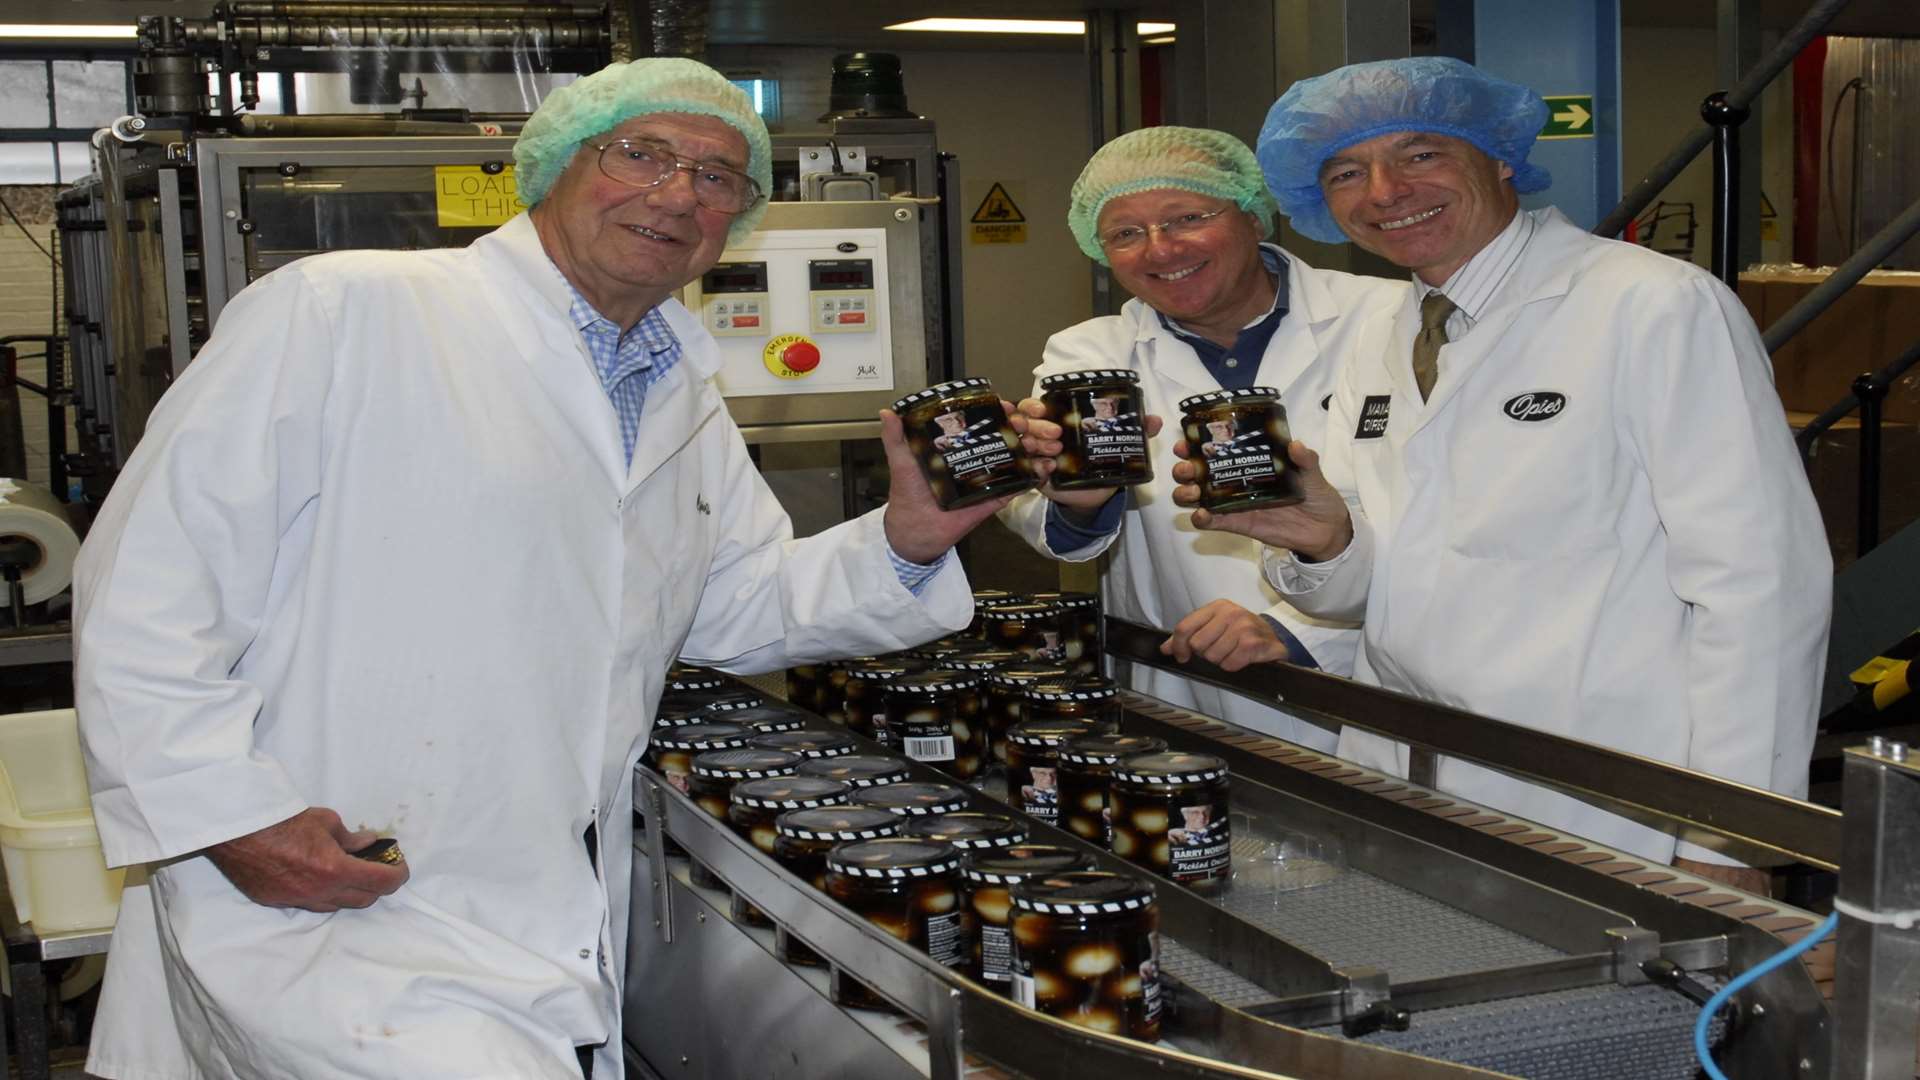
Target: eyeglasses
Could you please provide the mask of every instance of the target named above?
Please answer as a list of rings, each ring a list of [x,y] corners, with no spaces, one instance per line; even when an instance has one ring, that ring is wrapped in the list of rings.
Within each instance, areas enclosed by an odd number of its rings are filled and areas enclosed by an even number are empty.
[[[641,140],[617,139],[601,145],[586,144],[599,152],[599,166],[604,175],[617,182],[640,189],[661,186],[679,169],[690,173],[695,200],[707,208],[726,213],[739,213],[755,205],[762,196],[757,182],[744,173],[724,166],[682,158],[664,144]]]
[[[1211,222],[1229,212],[1228,208],[1214,211],[1186,213],[1155,225],[1118,227],[1101,234],[1099,238],[1102,248],[1109,252],[1134,250],[1145,246],[1152,232],[1157,230],[1169,240],[1193,235],[1207,228]]]

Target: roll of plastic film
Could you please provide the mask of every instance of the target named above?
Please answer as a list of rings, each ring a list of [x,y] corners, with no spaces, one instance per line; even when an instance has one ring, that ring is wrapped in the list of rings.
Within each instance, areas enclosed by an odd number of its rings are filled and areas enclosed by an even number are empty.
[[[33,547],[32,559],[23,567],[21,578],[25,603],[36,604],[49,599],[68,588],[72,581],[73,564],[79,548],[79,539],[70,522],[65,507],[45,488],[23,480],[0,478],[0,546],[17,540]]]

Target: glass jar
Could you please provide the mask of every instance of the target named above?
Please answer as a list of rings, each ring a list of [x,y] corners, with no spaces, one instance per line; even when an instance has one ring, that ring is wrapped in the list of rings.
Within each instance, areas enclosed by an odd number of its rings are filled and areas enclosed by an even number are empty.
[[[904,817],[911,817],[952,812],[967,809],[971,802],[971,796],[965,788],[949,783],[908,781],[864,788],[855,791],[849,800],[855,804],[885,809]]]
[[[657,730],[700,722],[706,718],[703,706],[672,702],[664,698],[656,709],[653,727]]]
[[[1092,844],[1110,847],[1111,825],[1107,809],[1108,789],[1113,768],[1127,758],[1163,752],[1168,748],[1165,741],[1156,737],[1124,734],[1073,736],[1060,745],[1057,777],[1061,809],[1061,827]]]
[[[1291,433],[1278,390],[1254,386],[1246,389],[1216,391],[1182,399],[1183,427],[1192,462],[1200,465],[1200,506],[1218,514],[1292,505],[1305,498],[1298,472],[1288,454]]]
[[[945,967],[964,968],[969,950],[959,912],[959,851],[944,842],[894,837],[843,843],[828,852],[825,891],[833,899]],[[883,1001],[850,978],[841,1003],[875,1008]]]
[[[775,818],[774,857],[790,874],[820,890],[825,890],[826,856],[830,850],[841,843],[897,836],[906,819],[882,809],[845,805],[789,811]],[[781,928],[776,933],[776,949],[784,961],[810,966],[826,966],[822,957]]]
[[[645,762],[678,790],[684,793],[688,792],[694,757],[707,751],[745,747],[754,733],[749,728],[729,723],[703,721],[652,732],[645,755]]]
[[[1109,790],[1112,853],[1201,893],[1217,892],[1224,887],[1231,873],[1228,766],[1214,755],[1174,752],[1164,752],[1129,758],[1114,767]]]
[[[1052,604],[1029,600],[1025,603],[994,606],[980,612],[983,640],[996,647],[1018,652],[1034,660],[1059,660],[1065,652],[1059,629],[1058,609]]]
[[[1008,731],[1008,798],[1012,805],[1046,824],[1057,825],[1059,821],[1057,770],[1059,743],[1067,738],[1082,735],[1108,733],[1115,729],[1113,724],[1081,719],[1025,720]]]
[[[678,693],[695,690],[713,689],[725,686],[729,679],[713,669],[674,662],[668,669],[664,682],[664,693]]]
[[[988,704],[987,725],[990,750],[995,762],[1003,766],[1007,760],[1007,733],[1011,728],[1024,720],[1024,695],[1026,686],[1034,682],[1064,678],[1071,674],[1069,665],[1054,661],[1024,661],[996,668],[988,678],[987,687]]]
[[[1029,833],[1025,824],[1008,815],[996,813],[969,811],[956,811],[912,818],[906,822],[904,834],[912,837],[944,841],[963,851],[1008,847],[1026,841]]]
[[[1056,490],[1096,489],[1143,484],[1152,479],[1144,411],[1137,372],[1121,369],[1102,369],[1062,373],[1041,378],[1038,386],[1050,419],[1062,427],[1062,448],[1049,481]]]
[[[799,765],[798,775],[813,776],[842,781],[857,789],[909,781],[911,774],[910,768],[901,760],[877,755],[854,754],[846,756],[808,760]]]
[[[694,757],[687,792],[705,812],[721,821],[728,821],[731,791],[736,784],[745,780],[792,775],[800,760],[795,754],[744,747],[707,751]],[[726,888],[725,883],[707,867],[695,858],[690,869],[690,878],[695,884],[710,888]]]
[[[1100,675],[1077,675],[1060,679],[1036,681],[1027,685],[1023,694],[1023,717],[1028,721],[1054,719],[1081,719],[1107,722],[1117,728],[1120,721],[1119,689],[1115,682]]]
[[[982,636],[981,613],[988,608],[1021,603],[1028,601],[1025,595],[998,589],[977,589],[972,594],[975,607],[974,615],[967,629],[962,632],[965,636],[978,638]]]
[[[754,748],[777,750],[795,754],[804,759],[829,758],[850,755],[858,748],[857,742],[845,732],[810,729],[800,729],[759,734],[749,741]]]
[[[734,830],[764,852],[772,856],[776,837],[775,821],[783,812],[844,804],[851,790],[848,785],[835,781],[794,776],[780,776],[740,781],[734,785],[730,794],[727,819]],[[757,926],[771,925],[764,914],[735,894],[731,913],[738,922]]]
[[[1057,620],[1064,646],[1061,660],[1076,674],[1097,674],[1101,673],[1105,638],[1102,602],[1098,594],[1079,592],[1048,592],[1035,594],[1035,601],[1053,604],[1058,611]]]
[[[786,682],[787,698],[792,704],[837,723],[845,724],[844,707],[847,664],[873,657],[861,657],[843,661],[794,666],[788,669]]]
[[[969,673],[979,680],[974,692],[977,703],[977,719],[975,723],[983,762],[981,773],[1004,759],[1004,753],[994,747],[994,720],[989,691],[989,683],[992,673],[1002,668],[1023,661],[1022,655],[1009,650],[983,646],[979,651],[947,656],[937,662],[942,669]]]
[[[812,718],[808,714],[782,702],[763,701],[757,704],[717,703],[706,706],[702,713],[708,718],[724,722],[740,724],[749,728],[757,734],[799,730]]]
[[[1152,884],[1128,875],[1091,871],[1028,876],[1010,889],[1013,911],[1012,996],[1026,1007],[1089,1029],[1149,1042],[1160,1038],[1161,991],[1158,970],[1158,916]]]
[[[935,670],[902,675],[888,683],[883,698],[889,733],[898,736],[905,756],[964,782],[978,776],[984,765],[986,734],[980,710],[979,678],[967,672]]]
[[[986,378],[966,378],[936,385],[898,399],[892,408],[901,418],[907,442],[941,509],[952,510],[1027,490],[1038,484],[1001,401]]]
[[[847,726],[857,733],[896,750],[900,748],[897,739],[888,727],[883,697],[887,685],[900,676],[930,670],[931,663],[918,658],[899,655],[848,663],[843,706]]]
[[[990,988],[1010,997],[1011,949],[1011,912],[1010,887],[1029,876],[1095,869],[1098,863],[1090,854],[1051,844],[1024,843],[997,849],[981,849],[965,852],[962,863],[962,910],[973,931],[970,935],[975,944],[970,975]]]
[[[907,654],[928,661],[936,666],[943,666],[946,659],[990,650],[994,648],[976,637],[961,635],[951,635],[907,650]]]

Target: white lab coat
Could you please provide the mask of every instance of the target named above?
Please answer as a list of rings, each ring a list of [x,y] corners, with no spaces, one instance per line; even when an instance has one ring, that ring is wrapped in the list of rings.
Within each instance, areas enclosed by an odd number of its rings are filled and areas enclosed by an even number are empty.
[[[1295,633],[1325,671],[1350,674],[1359,637],[1353,623],[1301,615],[1267,586],[1260,572],[1262,545],[1248,537],[1194,529],[1189,511],[1172,503],[1173,444],[1180,439],[1180,400],[1221,388],[1191,346],[1166,329],[1153,309],[1134,298],[1118,314],[1089,320],[1050,337],[1035,375],[1035,397],[1040,377],[1078,370],[1121,367],[1139,373],[1145,411],[1166,421],[1151,447],[1154,480],[1129,489],[1121,530],[1102,541],[1074,551],[1054,552],[1046,542],[1046,499],[1036,491],[1023,494],[1001,514],[1007,525],[1043,554],[1069,561],[1088,561],[1111,549],[1113,554],[1101,578],[1106,613],[1167,629],[1198,608],[1220,598],[1275,617]],[[1325,442],[1326,401],[1345,358],[1381,352],[1407,283],[1315,269],[1288,255],[1289,306],[1263,356],[1255,384],[1280,390],[1294,437],[1315,447]],[[1267,705],[1157,669],[1121,663],[1116,674],[1137,691],[1266,733],[1324,750],[1333,749],[1335,733]]]
[[[1594,238],[1548,209],[1514,271],[1469,333],[1444,347],[1431,400],[1421,403],[1410,370],[1418,300],[1404,300],[1390,353],[1349,367],[1334,398],[1324,468],[1355,508],[1355,540],[1344,556],[1312,568],[1278,552],[1267,563],[1273,582],[1304,609],[1338,617],[1365,613],[1359,677],[1395,690],[1785,793],[1804,794],[1831,603],[1831,561],[1822,525],[1773,385],[1768,357],[1753,324],[1733,294],[1700,269],[1632,245]],[[1676,854],[1673,836],[1486,769],[1442,758],[1435,778],[1439,789],[1664,863]],[[1340,755],[1405,775],[1405,746],[1347,728]],[[1355,439],[1367,399],[1390,404],[1383,435]],[[1513,419],[1506,410],[1531,392],[1537,419]],[[1680,856],[1713,858],[1689,843]]]
[[[620,1001],[631,864],[631,777],[673,657],[757,672],[812,658],[891,651],[964,627],[972,611],[964,574],[950,562],[915,600],[896,580],[877,513],[796,543],[786,516],[758,475],[712,381],[720,355],[700,323],[672,300],[663,309],[686,349],[680,364],[650,389],[631,467],[624,461],[616,418],[568,315],[569,293],[524,216],[461,251],[340,253],[301,261],[258,282],[227,308],[215,338],[160,404],[84,547],[76,573],[76,693],[99,827],[110,864],[154,863],[152,897],[129,894],[115,938],[89,1070],[109,1077],[426,1078],[577,1077],[574,1045],[602,1042],[595,1077],[621,1077]],[[412,880],[370,908],[322,915],[253,905],[195,850],[284,819],[312,804],[399,839]],[[599,874],[590,866],[582,834],[597,824]]]

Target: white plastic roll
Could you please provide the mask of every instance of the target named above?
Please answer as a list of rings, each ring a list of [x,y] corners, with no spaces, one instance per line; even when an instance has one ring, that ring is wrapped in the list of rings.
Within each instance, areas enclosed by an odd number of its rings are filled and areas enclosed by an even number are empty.
[[[69,520],[64,506],[45,487],[23,480],[0,478],[0,545],[23,539],[37,548],[37,557],[21,576],[25,601],[30,604],[42,602],[58,594],[71,584],[73,565],[79,546],[79,539]],[[0,591],[0,606],[4,605],[4,591]]]

